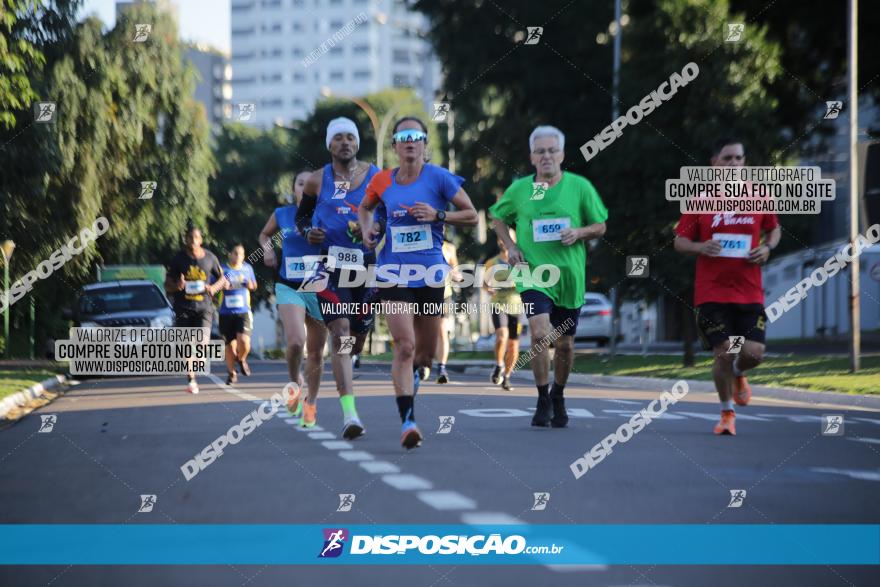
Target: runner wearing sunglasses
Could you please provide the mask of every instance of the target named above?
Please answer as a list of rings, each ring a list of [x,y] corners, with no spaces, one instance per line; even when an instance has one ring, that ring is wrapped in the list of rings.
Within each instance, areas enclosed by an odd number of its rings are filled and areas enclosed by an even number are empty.
[[[409,450],[421,444],[422,436],[414,420],[414,399],[419,380],[412,366],[429,367],[432,363],[439,336],[445,282],[449,267],[442,253],[444,221],[454,225],[471,226],[478,224],[478,215],[468,195],[461,187],[464,180],[443,168],[426,163],[427,129],[422,121],[413,117],[404,117],[395,124],[391,142],[399,160],[399,167],[377,173],[370,182],[358,213],[365,246],[371,249],[376,246],[373,212],[380,204],[384,204],[387,227],[386,242],[378,256],[377,267],[378,292],[381,300],[389,304],[386,319],[394,344],[392,368],[392,377],[399,414],[402,421],[401,445]],[[409,304],[409,312],[390,305]],[[457,210],[445,212],[450,201]]]

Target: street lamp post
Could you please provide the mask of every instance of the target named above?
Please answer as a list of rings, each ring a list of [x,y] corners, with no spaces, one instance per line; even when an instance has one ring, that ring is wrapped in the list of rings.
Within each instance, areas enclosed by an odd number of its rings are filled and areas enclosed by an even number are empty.
[[[7,359],[10,355],[10,339],[9,341],[10,326],[9,319],[10,315],[9,292],[9,263],[16,244],[11,240],[7,240],[2,243],[1,247],[4,260],[4,279],[3,284],[4,290],[4,294],[6,298],[4,306],[4,333],[5,349],[4,354]]]

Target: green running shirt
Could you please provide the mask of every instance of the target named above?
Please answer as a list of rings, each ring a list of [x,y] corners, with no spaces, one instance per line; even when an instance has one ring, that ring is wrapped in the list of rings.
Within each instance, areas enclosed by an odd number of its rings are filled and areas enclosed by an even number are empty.
[[[563,171],[563,178],[555,185],[546,190],[534,188],[535,175],[527,176],[513,182],[498,201],[489,210],[491,216],[511,226],[516,225],[517,244],[534,276],[536,267],[546,263],[560,268],[559,282],[551,287],[526,286],[518,279],[516,289],[520,293],[526,290],[540,291],[549,297],[557,307],[572,309],[581,308],[585,293],[586,251],[586,242],[582,240],[568,246],[562,245],[558,232],[565,227],[578,228],[607,221],[608,212],[592,184],[585,177]],[[548,279],[545,271],[539,274],[539,279]]]

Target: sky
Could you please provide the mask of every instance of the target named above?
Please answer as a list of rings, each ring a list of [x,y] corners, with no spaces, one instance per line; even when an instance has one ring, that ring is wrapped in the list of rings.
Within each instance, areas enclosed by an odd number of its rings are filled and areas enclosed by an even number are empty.
[[[230,48],[230,0],[176,0],[179,11],[181,39],[207,43],[217,48],[228,52]],[[81,18],[93,13],[97,14],[106,25],[112,27],[115,22],[115,0],[85,0],[81,14]]]

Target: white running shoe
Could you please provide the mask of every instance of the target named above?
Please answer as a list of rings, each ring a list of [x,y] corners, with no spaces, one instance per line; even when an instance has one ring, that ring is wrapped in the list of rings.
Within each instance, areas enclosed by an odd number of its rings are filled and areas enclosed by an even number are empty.
[[[193,379],[188,381],[187,389],[188,393],[193,394],[198,394],[199,392],[199,388],[197,383],[195,379]]]
[[[345,440],[352,440],[365,434],[365,430],[361,421],[356,417],[345,419],[344,423],[342,435]]]

